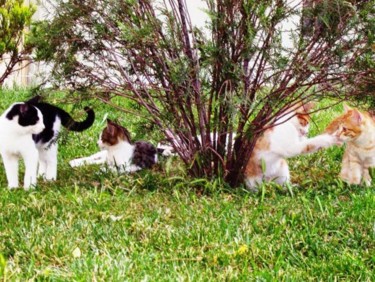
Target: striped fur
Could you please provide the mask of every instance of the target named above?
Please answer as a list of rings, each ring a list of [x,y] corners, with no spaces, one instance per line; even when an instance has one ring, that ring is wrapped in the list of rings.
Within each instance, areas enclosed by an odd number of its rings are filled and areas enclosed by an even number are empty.
[[[369,172],[369,168],[375,166],[375,122],[373,118],[369,113],[344,105],[344,113],[331,122],[326,129],[327,133],[337,136],[341,140],[346,143],[346,147],[342,161],[342,166],[340,174],[341,179],[350,184],[360,184],[363,182],[370,187],[372,180]]]

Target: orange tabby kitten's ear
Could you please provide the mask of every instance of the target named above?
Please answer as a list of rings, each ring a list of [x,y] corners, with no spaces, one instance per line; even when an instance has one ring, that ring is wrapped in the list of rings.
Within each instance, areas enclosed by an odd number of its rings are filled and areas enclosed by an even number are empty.
[[[368,110],[368,112],[373,120],[375,120],[375,111],[373,109],[369,109],[371,110]]]
[[[350,111],[351,110],[352,110],[354,109],[345,103],[343,104],[344,112],[346,113]]]
[[[345,113],[350,113],[350,118],[353,123],[357,125],[360,125],[363,119],[363,117],[360,111],[359,111],[355,108],[350,107],[350,106],[345,103],[343,105]]]
[[[351,116],[350,118],[353,123],[354,121],[354,124],[359,125],[361,124],[363,118],[361,113],[356,109],[352,109],[351,112]]]

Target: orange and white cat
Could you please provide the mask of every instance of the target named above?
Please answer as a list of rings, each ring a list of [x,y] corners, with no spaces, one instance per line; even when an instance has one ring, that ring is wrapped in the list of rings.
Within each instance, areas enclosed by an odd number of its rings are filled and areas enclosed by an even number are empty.
[[[372,180],[368,169],[375,166],[375,122],[370,114],[348,106],[344,104],[344,113],[335,119],[327,126],[326,131],[327,133],[335,135],[347,144],[343,157],[340,178],[350,184],[360,184],[363,180],[366,186],[370,186]]]
[[[340,143],[336,136],[325,133],[312,138],[307,138],[310,121],[309,113],[314,106],[312,102],[304,104],[300,104],[295,107],[293,111],[278,119],[277,125],[266,130],[263,134],[257,141],[246,167],[244,175],[246,186],[250,189],[256,188],[256,186],[265,181],[275,181],[276,183],[283,184],[290,182],[290,174],[288,164],[286,159],[291,157],[314,152],[322,148],[326,148],[333,145]]]

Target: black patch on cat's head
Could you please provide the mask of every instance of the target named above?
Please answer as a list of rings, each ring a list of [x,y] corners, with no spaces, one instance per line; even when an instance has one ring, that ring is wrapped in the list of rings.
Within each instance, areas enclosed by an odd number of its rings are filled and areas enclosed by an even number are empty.
[[[6,118],[12,121],[15,116],[19,116],[18,123],[22,126],[31,126],[37,124],[39,120],[38,111],[35,107],[27,103],[21,103],[14,105],[11,110],[7,113]]]

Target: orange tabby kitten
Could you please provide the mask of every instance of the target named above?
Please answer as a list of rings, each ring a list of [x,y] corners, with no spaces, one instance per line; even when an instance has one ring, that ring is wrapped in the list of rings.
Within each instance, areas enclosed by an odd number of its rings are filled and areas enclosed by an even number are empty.
[[[333,134],[346,143],[346,147],[342,162],[342,166],[340,174],[340,178],[350,184],[360,184],[363,180],[367,186],[371,185],[371,177],[369,172],[369,168],[375,166],[375,121],[368,112],[359,111],[358,109],[350,107],[344,104],[344,114],[338,117],[330,123],[326,129],[326,133]]]

